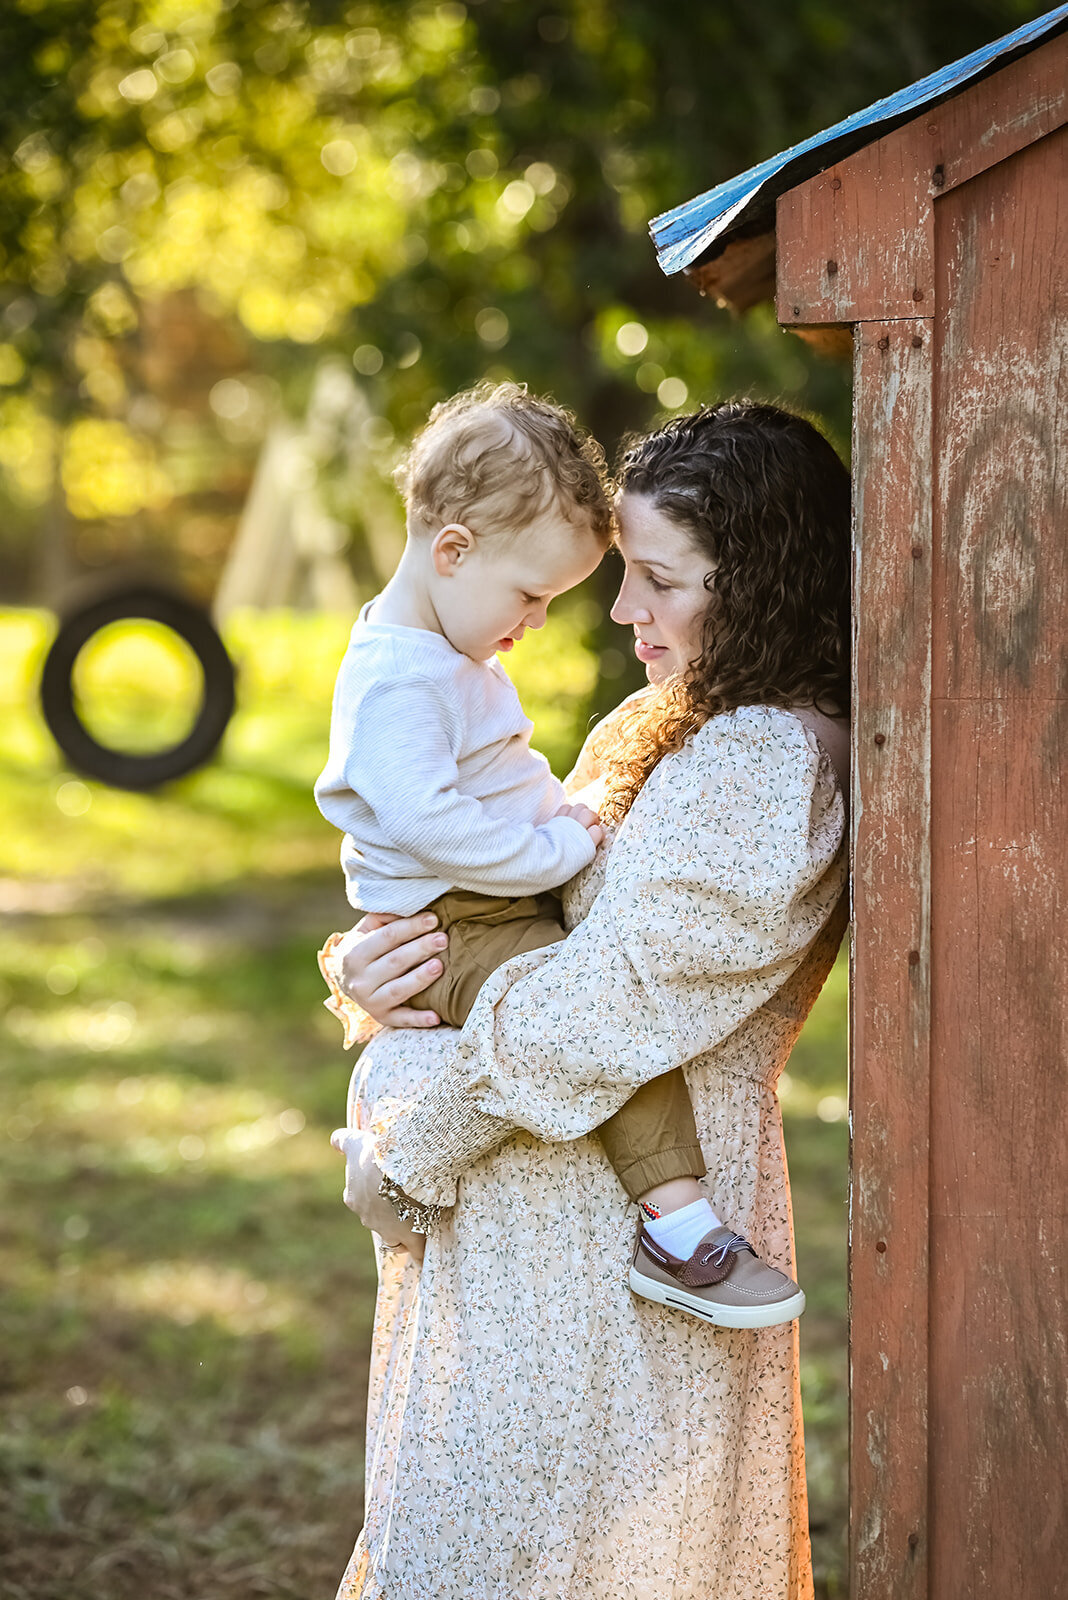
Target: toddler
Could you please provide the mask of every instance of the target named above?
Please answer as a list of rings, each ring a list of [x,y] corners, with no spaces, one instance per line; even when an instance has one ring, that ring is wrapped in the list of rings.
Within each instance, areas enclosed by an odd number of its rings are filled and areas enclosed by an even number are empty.
[[[344,833],[341,855],[350,902],[364,912],[433,913],[450,938],[444,974],[408,1003],[434,1011],[447,1025],[462,1026],[487,975],[511,957],[565,937],[560,903],[553,891],[591,861],[603,836],[599,817],[583,805],[570,805],[544,758],[530,749],[531,726],[497,657],[545,621],[549,602],[592,574],[611,540],[612,522],[600,450],[567,413],[512,383],[465,392],[436,407],[399,474],[406,505],[407,544],[395,574],[357,619],[335,686],[328,761],[315,787],[323,815]],[[629,1277],[635,1292],[726,1327],[760,1327],[791,1320],[804,1308],[804,1295],[786,1275],[760,1261],[746,1241],[722,1224],[696,1182],[706,1173],[685,1080],[677,1069],[650,1081],[598,1130],[607,1157],[643,1217],[643,1266]],[[327,1004],[345,1023],[347,1045],[358,1039],[357,1008],[339,985],[346,936],[334,934],[319,956],[332,995]]]

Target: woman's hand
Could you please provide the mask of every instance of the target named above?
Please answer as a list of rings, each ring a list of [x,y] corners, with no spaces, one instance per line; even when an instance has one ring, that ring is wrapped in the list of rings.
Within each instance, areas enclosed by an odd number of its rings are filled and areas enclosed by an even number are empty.
[[[346,1174],[343,1196],[345,1204],[358,1215],[365,1226],[380,1236],[386,1246],[405,1248],[417,1262],[422,1262],[425,1246],[425,1236],[415,1233],[398,1218],[391,1204],[379,1193],[383,1175],[373,1160],[373,1136],[369,1132],[348,1128],[336,1129],[331,1137],[331,1145],[346,1157]]]
[[[432,913],[405,917],[369,913],[352,930],[357,935],[344,951],[342,963],[342,987],[363,1010],[381,1025],[396,1028],[429,1028],[441,1022],[436,1012],[414,1009],[405,1002],[428,985],[444,971],[439,955],[447,945],[447,935],[437,930],[437,919]]]

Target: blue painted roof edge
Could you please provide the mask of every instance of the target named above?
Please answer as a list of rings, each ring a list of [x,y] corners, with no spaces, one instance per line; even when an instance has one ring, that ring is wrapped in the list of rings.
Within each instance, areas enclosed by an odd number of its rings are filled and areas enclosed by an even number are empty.
[[[661,269],[670,276],[693,264],[714,244],[798,183],[906,121],[922,107],[949,99],[1006,55],[1024,53],[1068,21],[1067,2],[1040,17],[817,134],[720,185],[654,218],[649,225]]]

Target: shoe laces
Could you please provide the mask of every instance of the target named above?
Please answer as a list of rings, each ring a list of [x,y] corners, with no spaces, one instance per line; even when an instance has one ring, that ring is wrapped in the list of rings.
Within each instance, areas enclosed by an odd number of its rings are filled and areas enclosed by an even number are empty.
[[[713,1262],[717,1268],[723,1266],[728,1253],[737,1252],[744,1249],[754,1253],[751,1245],[745,1237],[733,1232],[716,1244],[710,1246],[702,1255],[700,1259],[702,1264],[706,1265]]]

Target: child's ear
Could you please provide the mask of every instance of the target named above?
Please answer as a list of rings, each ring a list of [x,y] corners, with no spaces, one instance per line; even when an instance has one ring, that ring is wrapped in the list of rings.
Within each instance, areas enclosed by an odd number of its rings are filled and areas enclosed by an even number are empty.
[[[461,524],[449,524],[442,528],[434,537],[431,543],[431,554],[434,567],[439,576],[444,577],[452,575],[474,548],[474,537],[468,528]]]

